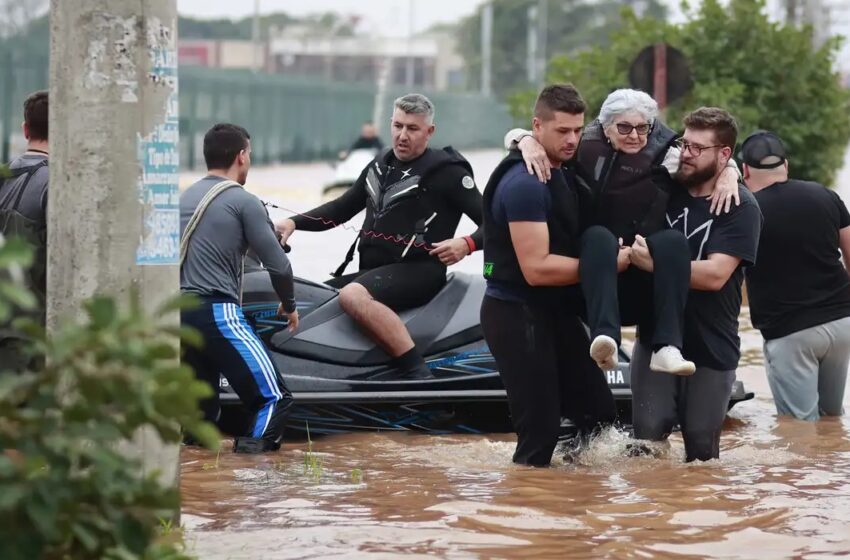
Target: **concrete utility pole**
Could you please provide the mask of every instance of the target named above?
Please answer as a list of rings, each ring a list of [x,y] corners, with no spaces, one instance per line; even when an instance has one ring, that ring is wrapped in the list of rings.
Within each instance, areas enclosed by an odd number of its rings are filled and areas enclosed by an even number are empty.
[[[482,57],[481,80],[481,93],[486,96],[492,95],[492,43],[493,21],[493,5],[491,1],[486,1],[482,8],[481,25],[481,47]]]
[[[47,329],[55,330],[61,318],[79,316],[82,302],[96,294],[114,295],[121,302],[132,287],[139,292],[142,306],[149,311],[179,292],[179,223],[177,73],[176,40],[177,25],[176,0],[50,0],[50,203],[48,215]],[[163,482],[175,485],[179,472],[179,446],[164,446],[152,432],[138,433],[129,452],[142,460],[145,473],[160,470]],[[173,315],[174,326],[180,319]]]

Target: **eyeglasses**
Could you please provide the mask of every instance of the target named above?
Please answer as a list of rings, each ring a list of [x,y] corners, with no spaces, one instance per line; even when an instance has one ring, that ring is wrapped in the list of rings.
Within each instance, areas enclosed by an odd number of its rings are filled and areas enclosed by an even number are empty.
[[[708,149],[715,148],[721,148],[725,146],[721,145],[702,146],[689,143],[683,139],[678,139],[675,144],[678,148],[683,151],[687,151],[692,157],[699,157],[703,151]]]
[[[648,123],[644,123],[637,125],[631,125],[633,124],[622,122],[624,123],[616,123],[616,128],[618,133],[622,135],[629,135],[634,129],[638,135],[643,136],[647,135],[651,129],[651,125]]]

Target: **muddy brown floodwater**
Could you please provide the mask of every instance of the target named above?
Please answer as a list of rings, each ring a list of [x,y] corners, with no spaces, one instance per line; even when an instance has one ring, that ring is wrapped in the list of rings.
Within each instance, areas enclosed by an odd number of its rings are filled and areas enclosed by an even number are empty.
[[[681,437],[675,433],[661,458],[627,458],[625,434],[611,430],[581,455],[578,465],[557,460],[551,469],[516,467],[510,461],[515,439],[511,434],[438,436],[410,433],[360,433],[321,437],[312,442],[287,443],[278,453],[257,457],[184,448],[182,475],[183,518],[188,546],[204,559],[393,558],[400,556],[458,558],[821,558],[850,557],[850,421],[839,417],[813,423],[776,418],[761,363],[760,338],[742,319],[744,356],[738,376],[757,397],[732,409],[726,423],[720,460],[701,464],[684,464]]]
[[[188,547],[202,559],[405,558],[850,558],[850,421],[845,416],[812,423],[776,418],[762,363],[761,339],[743,312],[741,320],[743,357],[737,375],[757,397],[739,405],[727,416],[720,460],[697,464],[684,464],[681,436],[674,434],[661,458],[625,456],[626,435],[613,430],[605,434],[572,465],[557,459],[550,469],[521,468],[510,463],[515,439],[511,434],[437,436],[411,433],[358,433],[317,438],[309,451],[307,442],[287,443],[278,453],[261,456],[237,456],[225,450],[220,456],[194,448],[182,450],[183,523]]]

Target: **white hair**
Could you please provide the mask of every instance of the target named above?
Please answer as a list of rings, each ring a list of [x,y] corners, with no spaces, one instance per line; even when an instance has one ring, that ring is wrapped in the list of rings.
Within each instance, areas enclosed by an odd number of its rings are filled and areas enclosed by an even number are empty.
[[[639,114],[650,123],[654,122],[659,113],[657,102],[649,95],[642,91],[631,89],[618,89],[607,96],[600,110],[598,118],[604,129],[610,126],[618,116],[631,112],[635,112]]]
[[[424,95],[417,93],[411,93],[398,98],[394,102],[394,108],[399,109],[405,113],[412,114],[421,114],[425,115],[426,119],[429,124],[433,122],[435,113],[434,105],[429,98]]]

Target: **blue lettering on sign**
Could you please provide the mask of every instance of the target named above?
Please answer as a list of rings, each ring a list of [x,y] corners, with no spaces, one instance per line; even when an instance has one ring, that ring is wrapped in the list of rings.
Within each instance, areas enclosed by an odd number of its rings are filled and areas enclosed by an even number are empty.
[[[167,88],[169,92],[164,121],[155,126],[152,132],[138,142],[137,155],[142,171],[139,183],[139,199],[143,209],[142,231],[135,262],[140,265],[179,265],[180,237],[178,174],[179,169],[178,130],[179,123],[176,55],[173,48],[153,48],[150,53],[151,69],[148,77],[153,86]]]

